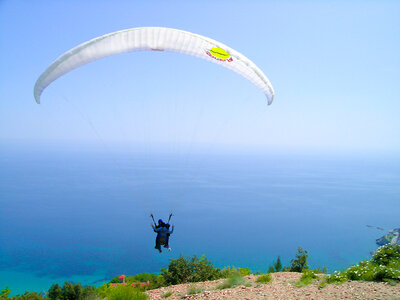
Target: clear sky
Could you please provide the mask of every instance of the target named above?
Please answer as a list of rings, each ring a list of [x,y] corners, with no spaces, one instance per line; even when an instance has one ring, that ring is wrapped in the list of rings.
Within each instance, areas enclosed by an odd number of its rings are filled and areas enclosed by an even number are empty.
[[[49,142],[76,145],[101,140],[109,144],[146,142],[167,144],[172,140],[184,143],[192,139],[200,143],[217,143],[228,147],[252,149],[259,151],[290,151],[372,153],[400,153],[400,1],[207,1],[61,1],[36,1],[2,0],[0,6],[0,142],[9,143],[17,141],[29,145],[45,145]],[[265,72],[276,92],[274,103],[268,107],[261,91],[245,79],[229,70],[196,58],[172,53],[130,53],[103,59],[75,70],[53,83],[43,92],[41,105],[36,104],[33,97],[33,87],[37,78],[51,62],[64,52],[92,38],[118,30],[145,26],[162,26],[180,29],[204,35],[226,44],[247,56]]]

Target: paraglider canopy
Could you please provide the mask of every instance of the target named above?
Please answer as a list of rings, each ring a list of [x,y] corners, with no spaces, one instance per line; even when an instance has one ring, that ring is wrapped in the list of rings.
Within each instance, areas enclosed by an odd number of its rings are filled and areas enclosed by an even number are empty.
[[[252,82],[263,91],[269,104],[273,102],[274,92],[272,86],[263,72],[251,61],[243,55],[235,50],[219,42],[204,36],[185,31],[175,29],[160,27],[140,27],[115,32],[101,36],[86,42],[66,52],[53,62],[41,75],[37,81],[34,88],[34,96],[37,103],[40,103],[40,98],[43,91],[49,84],[61,76],[78,67],[101,58],[121,53],[141,50],[156,51],[172,51],[198,57],[223,66],[232,70],[238,73]]]

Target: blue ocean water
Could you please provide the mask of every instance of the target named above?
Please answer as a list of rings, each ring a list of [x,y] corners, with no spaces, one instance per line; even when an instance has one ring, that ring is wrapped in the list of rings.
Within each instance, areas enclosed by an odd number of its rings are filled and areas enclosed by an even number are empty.
[[[183,160],[173,155],[144,155],[120,153],[111,157],[109,153],[96,151],[65,151],[14,146],[1,148],[0,157],[0,289],[8,285],[14,294],[29,291],[45,291],[55,282],[62,283],[67,280],[87,284],[99,284],[119,274],[131,275],[143,272],[159,272],[162,267],[167,267],[170,259],[181,255],[205,254],[218,267],[232,266],[250,268],[254,271],[266,271],[279,254],[286,266],[295,255],[298,245],[309,251],[309,262],[312,267],[327,267],[330,273],[370,257],[370,252],[376,249],[375,240],[386,232],[369,228],[365,225],[375,225],[389,229],[398,227],[400,184],[400,158],[310,155],[246,154],[195,154]],[[172,252],[158,253],[154,248],[154,234],[150,227],[150,210],[159,218],[166,218],[172,207],[175,215],[172,222],[176,227],[171,239]]]

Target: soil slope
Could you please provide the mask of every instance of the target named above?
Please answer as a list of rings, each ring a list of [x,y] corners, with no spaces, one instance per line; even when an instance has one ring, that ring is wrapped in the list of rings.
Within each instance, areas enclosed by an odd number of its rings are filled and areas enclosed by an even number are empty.
[[[251,300],[256,299],[400,299],[400,284],[393,286],[386,283],[350,281],[340,285],[330,284],[323,288],[319,288],[318,282],[309,285],[301,288],[296,287],[295,282],[301,278],[301,273],[283,272],[271,274],[274,281],[267,284],[260,284],[256,282],[257,276],[251,275],[243,277],[252,285],[248,287],[242,285],[231,289],[219,290],[215,288],[224,280],[220,280],[190,284],[184,284],[166,287],[146,292],[150,299],[166,299],[170,300],[177,299],[247,299]],[[194,295],[187,295],[188,289],[192,285],[203,291]],[[172,292],[171,296],[165,297],[167,292]]]

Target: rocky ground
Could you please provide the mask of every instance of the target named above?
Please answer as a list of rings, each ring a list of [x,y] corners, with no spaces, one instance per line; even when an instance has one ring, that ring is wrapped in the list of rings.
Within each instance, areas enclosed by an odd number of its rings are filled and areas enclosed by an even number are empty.
[[[216,286],[224,281],[222,280],[195,283],[194,285],[200,292],[194,295],[188,295],[188,288],[194,284],[184,284],[166,287],[146,292],[150,299],[166,299],[170,300],[175,299],[247,299],[251,300],[256,299],[345,299],[400,299],[400,283],[393,286],[386,283],[349,281],[340,285],[330,284],[322,288],[319,285],[318,281],[301,288],[296,287],[295,282],[301,278],[301,273],[282,272],[272,274],[273,281],[267,284],[260,284],[256,282],[257,276],[253,275],[245,276],[247,286],[243,285],[231,289],[217,290]],[[172,295],[166,297],[168,292],[172,292]]]

